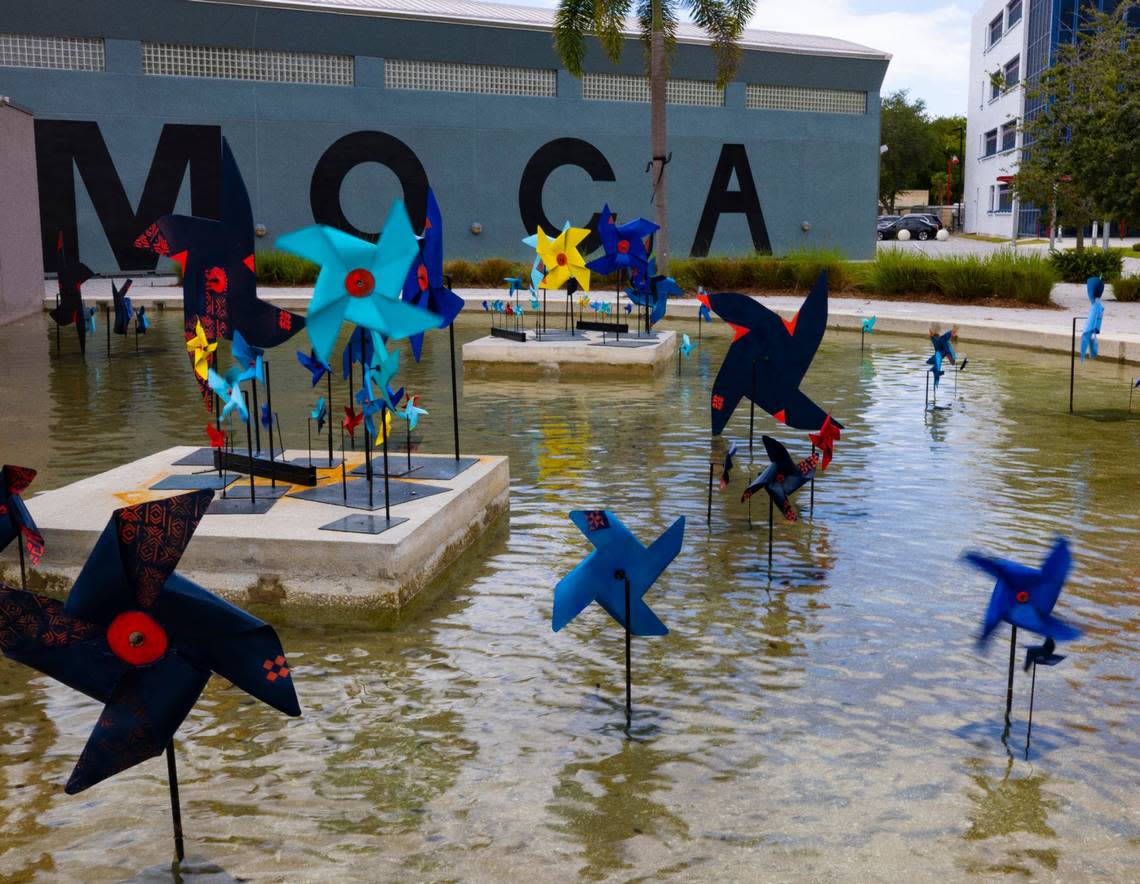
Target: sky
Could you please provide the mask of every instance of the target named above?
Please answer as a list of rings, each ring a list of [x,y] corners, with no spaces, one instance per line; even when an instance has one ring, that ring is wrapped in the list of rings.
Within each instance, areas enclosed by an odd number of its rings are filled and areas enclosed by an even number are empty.
[[[970,21],[982,0],[799,0],[757,0],[750,28],[812,34],[840,38],[888,52],[893,56],[882,89],[883,95],[898,89],[908,89],[912,98],[922,98],[933,116],[965,115],[968,97],[969,37]],[[557,0],[504,0],[515,4],[554,7]]]

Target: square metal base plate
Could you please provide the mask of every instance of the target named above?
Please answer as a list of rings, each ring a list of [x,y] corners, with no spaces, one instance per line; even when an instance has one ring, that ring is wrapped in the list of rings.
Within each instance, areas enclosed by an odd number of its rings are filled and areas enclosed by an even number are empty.
[[[367,482],[355,479],[347,483],[347,503],[341,482],[336,482],[291,494],[290,497],[334,505],[374,511],[385,508],[384,481],[381,477],[373,480],[372,505],[369,507]],[[447,492],[453,489],[442,486],[408,482],[389,478],[389,486],[391,497],[390,506],[394,507],[400,504]]]
[[[151,486],[149,490],[193,490],[212,489],[217,490],[227,486],[234,482],[239,477],[233,474],[222,477],[215,473],[205,473],[201,474],[181,475],[168,476]]]
[[[393,517],[389,520],[382,516],[367,514],[351,514],[326,525],[320,526],[320,530],[336,531],[352,533],[358,533],[375,535],[408,521],[408,519],[399,517]]]
[[[207,510],[207,515],[259,515],[267,513],[276,502],[278,498],[264,498],[259,495],[255,500],[251,501],[247,495],[245,498],[230,496],[224,499],[216,496]]]

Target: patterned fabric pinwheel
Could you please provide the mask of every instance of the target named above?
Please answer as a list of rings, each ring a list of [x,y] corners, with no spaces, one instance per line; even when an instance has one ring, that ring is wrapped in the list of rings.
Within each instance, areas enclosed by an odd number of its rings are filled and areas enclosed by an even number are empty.
[[[420,253],[415,259],[404,283],[402,296],[405,301],[439,316],[440,320],[439,328],[447,328],[460,313],[465,302],[444,284],[443,261],[443,224],[441,212],[433,192],[428,189],[425,225],[420,245]],[[423,333],[417,333],[409,336],[413,357],[418,362],[421,357],[423,342]]]
[[[396,340],[440,326],[441,317],[400,300],[403,284],[419,248],[403,201],[395,200],[392,205],[378,245],[322,224],[285,234],[277,240],[278,247],[321,265],[307,317],[309,338],[316,357],[327,363],[343,322],[348,321]]]
[[[160,250],[169,252],[169,257],[181,265],[183,272],[183,312],[185,333],[191,334],[197,321],[202,321],[211,340],[232,339],[234,331],[241,331],[247,340],[258,347],[271,348],[287,340],[305,326],[305,318],[258,299],[256,290],[254,228],[251,206],[243,180],[227,141],[223,138],[221,148],[221,218],[214,219],[177,215],[163,216],[157,223],[162,238]]]
[[[127,334],[130,321],[134,314],[131,299],[127,295],[133,281],[132,279],[127,279],[121,288],[117,287],[112,279],[112,289],[114,316],[113,332],[117,335],[123,336]]]
[[[786,520],[794,522],[798,517],[795,509],[789,500],[792,494],[812,479],[820,459],[820,454],[813,454],[797,463],[793,461],[786,448],[776,440],[764,434],[762,441],[771,462],[759,476],[743,492],[741,500],[746,501],[755,493],[763,488],[783,514]]]
[[[218,345],[216,341],[212,342],[207,339],[202,323],[199,320],[196,324],[194,335],[186,343],[186,349],[191,358],[194,371],[198,378],[204,380],[208,379],[208,372],[210,371],[211,357]]]
[[[642,218],[636,218],[619,226],[615,224],[616,216],[610,210],[608,204],[603,207],[598,219],[598,232],[605,254],[587,263],[587,267],[594,272],[605,275],[620,270],[629,270],[635,268],[644,273],[647,269],[649,258],[645,243],[646,238],[659,229],[659,225]]]
[[[60,304],[48,313],[58,325],[64,326],[72,324],[76,325],[81,351],[85,354],[85,347],[87,328],[84,318],[84,311],[81,294],[81,285],[93,276],[92,271],[82,263],[73,259],[70,253],[65,249],[63,233],[60,230],[57,240],[57,278]]]
[[[590,273],[577,247],[591,234],[588,229],[571,227],[565,228],[556,238],[550,239],[539,226],[536,233],[536,249],[547,272],[541,283],[541,288],[552,289],[562,288],[570,279],[574,280],[583,291],[589,291]]]
[[[295,717],[300,713],[289,666],[277,635],[268,624],[217,597],[174,571],[214,493],[198,491],[115,511],[70,592],[66,603],[25,591],[0,586],[0,649],[10,658],[30,666],[106,705],[66,785],[67,793],[76,793],[163,752],[214,672],[277,710]]]
[[[1098,355],[1098,339],[1103,321],[1104,309],[1102,298],[1105,288],[1105,282],[1099,277],[1092,277],[1087,280],[1087,295],[1091,305],[1088,317],[1082,333],[1080,345],[1080,361],[1084,361],[1087,355],[1095,359]]]
[[[33,565],[38,564],[44,552],[45,547],[44,538],[22,500],[21,494],[35,478],[36,471],[29,468],[11,465],[4,465],[0,470],[0,550],[4,549],[14,540],[21,539]]]

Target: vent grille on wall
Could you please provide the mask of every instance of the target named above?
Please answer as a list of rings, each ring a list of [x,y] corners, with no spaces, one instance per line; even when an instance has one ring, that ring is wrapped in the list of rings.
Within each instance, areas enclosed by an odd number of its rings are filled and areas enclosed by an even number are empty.
[[[582,97],[587,100],[638,102],[647,104],[650,100],[649,83],[646,77],[623,75],[585,73],[582,78]],[[669,79],[666,85],[666,100],[668,104],[718,107],[724,105],[724,92],[712,81],[680,79]]]
[[[338,86],[352,86],[354,82],[354,60],[351,56],[210,46],[143,42],[143,73],[150,75],[192,77]]]
[[[554,97],[557,93],[556,71],[552,69],[539,69],[490,65],[481,65],[386,58],[384,62],[385,86],[392,89],[541,97]]]
[[[780,85],[748,84],[746,88],[746,107],[750,109],[783,110],[790,111],[863,115],[867,113],[867,92],[859,91]]]
[[[105,71],[105,55],[104,40],[95,38],[44,36],[0,33],[0,67],[11,67],[90,71]]]

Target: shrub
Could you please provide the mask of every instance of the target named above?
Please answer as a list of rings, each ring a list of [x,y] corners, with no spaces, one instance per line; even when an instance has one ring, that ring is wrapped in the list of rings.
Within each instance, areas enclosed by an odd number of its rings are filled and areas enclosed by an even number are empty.
[[[937,288],[944,296],[957,300],[969,300],[990,298],[994,296],[995,274],[985,259],[974,255],[954,256],[934,263],[934,277]]]
[[[317,264],[295,255],[279,251],[261,251],[255,257],[256,276],[259,284],[274,286],[288,286],[311,285],[315,283],[320,268]]]
[[[924,255],[907,251],[890,249],[879,252],[875,259],[866,266],[859,281],[861,290],[887,296],[914,293],[930,293],[938,291],[935,275],[935,261]]]
[[[1126,277],[1122,276],[1112,282],[1112,287],[1116,300],[1120,301],[1131,302],[1140,301],[1140,276],[1132,276]]]
[[[476,285],[476,268],[472,263],[461,259],[457,259],[444,262],[444,275],[450,278],[452,287],[471,286]]]
[[[1088,248],[1078,251],[1053,251],[1048,258],[1065,282],[1081,283],[1094,276],[1099,276],[1107,281],[1121,276],[1123,260],[1119,252]]]
[[[1132,245],[1131,249],[1134,251],[1140,252],[1140,242],[1137,242]]]
[[[1007,252],[1000,252],[989,256],[987,260],[994,277],[994,296],[999,297],[1011,297],[1021,302],[1044,305],[1049,303],[1052,289],[1060,279],[1060,275],[1048,259],[1038,254],[1015,254]]]
[[[782,260],[791,289],[806,290],[812,286],[822,271],[827,270],[829,275],[829,285],[832,290],[837,291],[845,289],[850,281],[844,254],[837,250],[803,250],[790,253]]]

